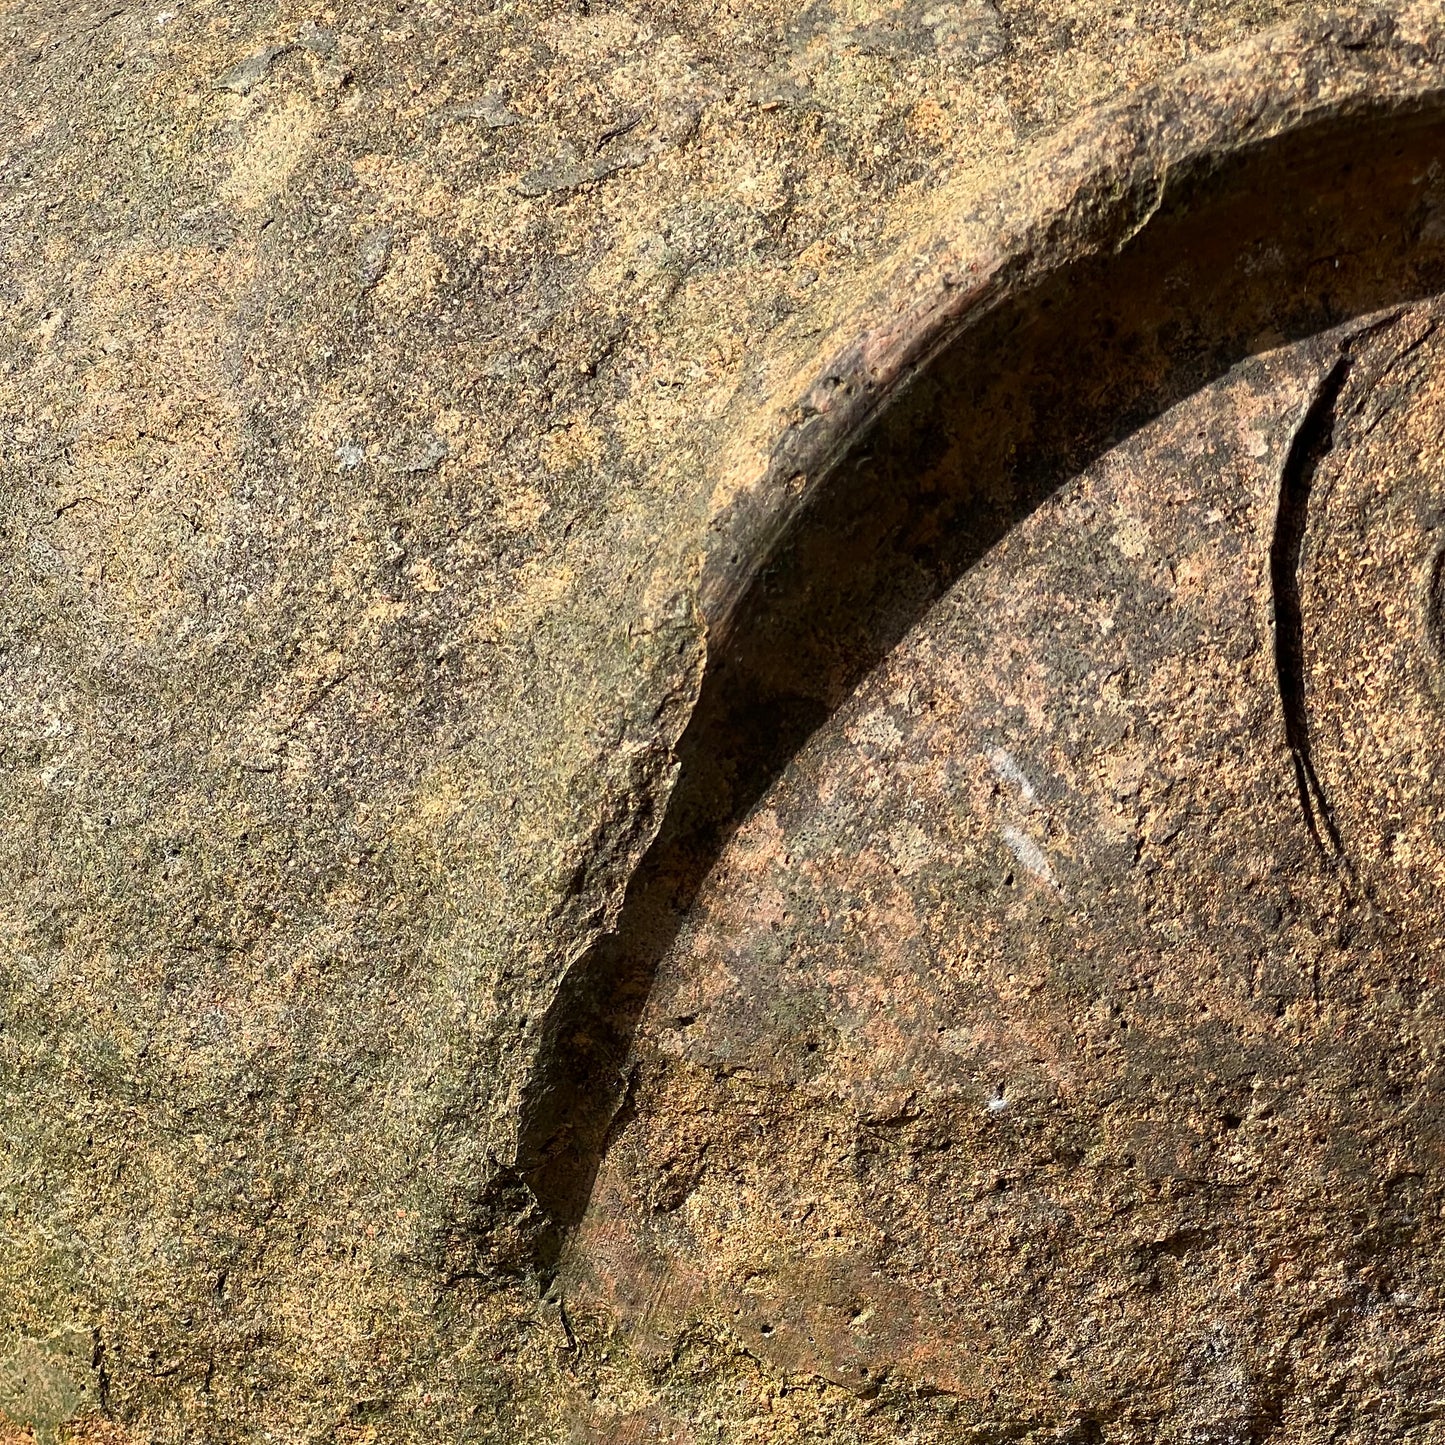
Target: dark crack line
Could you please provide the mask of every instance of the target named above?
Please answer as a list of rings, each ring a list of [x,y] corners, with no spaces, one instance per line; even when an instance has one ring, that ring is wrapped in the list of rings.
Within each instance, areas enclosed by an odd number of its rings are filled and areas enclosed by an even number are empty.
[[[1385,382],[1436,333],[1439,325],[1435,319],[1428,319],[1420,335],[1395,355],[1372,381],[1371,392],[1377,394],[1382,390]],[[1377,414],[1362,431],[1362,439],[1371,436],[1385,420],[1393,414],[1391,407],[1382,406]],[[1404,312],[1395,312],[1382,325],[1395,321]]]
[[[1310,498],[1318,468],[1333,447],[1338,402],[1353,366],[1349,348],[1353,337],[1322,380],[1292,440],[1282,471],[1275,530],[1270,552],[1277,685],[1281,700],[1287,745],[1291,755],[1300,805],[1315,846],[1326,852],[1322,829],[1336,858],[1343,858],[1344,850],[1333,812],[1313,764],[1307,705],[1304,630],[1299,575]]]

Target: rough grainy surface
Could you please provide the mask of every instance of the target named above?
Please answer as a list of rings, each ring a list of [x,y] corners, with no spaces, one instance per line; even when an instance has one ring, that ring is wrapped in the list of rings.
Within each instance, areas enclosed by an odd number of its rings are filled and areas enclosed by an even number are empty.
[[[1443,541],[1439,313],[1407,315],[1350,347],[1351,330],[1250,361],[1112,450],[1020,525],[949,593],[787,768],[726,848],[667,957],[641,1025],[634,1082],[567,1269],[576,1328],[617,1320],[656,1380],[658,1419],[719,1419],[726,1439],[787,1439],[824,1415],[851,1439],[1400,1440],[1429,1438],[1442,1371],[1441,1100],[1440,765],[1420,744],[1438,725],[1439,636],[1431,598]],[[1274,589],[1294,596],[1309,639],[1306,812],[1280,714],[1282,688],[1272,622]],[[692,1333],[718,1320],[744,1345],[761,1377],[793,1382],[760,1412]],[[1274,567],[1281,474],[1312,461],[1299,565]],[[1327,456],[1299,450],[1300,417],[1348,347],[1352,366],[1330,406]]]
[[[1426,1343],[1387,1393],[1389,1309],[1416,1309],[1408,1338],[1430,1341],[1429,1245],[1426,1136],[1344,1129],[1336,1110],[1388,1097],[1391,1050],[1430,1050],[1426,941],[1365,943],[1329,1007],[1243,979],[1246,948],[1221,944],[1208,1006],[1253,1027],[1267,997],[1291,999],[1255,1063],[1197,1085],[1198,1126],[1177,1135],[1166,1086],[1132,1146],[1085,1116],[1128,1069],[1068,1053],[1077,1091],[1048,1138],[1146,1161],[1195,1137],[1218,1171],[1288,1173],[1289,1140],[1255,1144],[1257,1107],[1324,1135],[1301,1153],[1349,1222],[1314,1212],[1306,1172],[1255,1196],[1280,1231],[1378,1234],[1373,1259],[1416,1238],[1416,1265],[1376,1280],[1341,1246],[1317,1284],[1309,1328],[1348,1334],[1308,1376],[1195,1314],[1176,1337],[1121,1284],[1126,1245],[1105,1231],[1104,1174],[1003,1157],[1049,1092],[1047,1028],[1026,1050],[1009,1031],[1043,956],[992,988],[997,1046],[952,1004],[956,1102],[870,1100],[883,1068],[814,1107],[785,1068],[754,1114],[707,1049],[819,1040],[821,1076],[849,1019],[897,1030],[890,999],[816,1020],[827,994],[759,989],[754,1006],[666,1067],[657,1016],[644,1026],[637,1101],[735,1112],[708,1189],[738,1188],[733,1244],[672,1242],[678,1279],[765,1294],[782,1276],[746,1274],[748,1253],[788,1242],[766,1213],[838,1119],[878,1121],[880,1143],[837,1147],[874,1176],[841,1184],[796,1267],[823,1270],[790,1316],[669,1307],[650,1334],[584,1284],[588,1225],[559,1257],[564,1223],[525,1151],[545,1023],[572,966],[618,914],[625,884],[654,835],[705,660],[697,581],[740,395],[762,395],[847,312],[858,280],[939,203],[992,187],[1032,139],[1097,99],[1313,6],[1277,4],[815,4],[806,9],[169,2],[0,4],[0,747],[0,1441],[701,1441],[1108,1436],[1132,1391],[1182,1438],[1247,1438],[1287,1412],[1301,1438],[1425,1438],[1438,1391]],[[1314,751],[1346,844],[1381,827],[1420,909],[1431,895],[1430,773],[1401,761],[1424,721],[1381,732],[1371,697],[1392,692],[1370,589],[1424,546],[1419,517],[1362,572],[1320,550],[1320,583],[1339,604],[1338,708]],[[1181,1313],[1265,1270],[1251,1226],[1233,1236],[1216,1194],[1140,1182],[1139,1265]],[[1260,895],[1281,940],[1340,919],[1375,941],[1382,861],[1324,871],[1300,838],[1278,746],[1249,774],[1300,845]],[[1061,900],[1088,896],[1069,865],[1005,895],[979,841],[977,929],[1079,952],[1127,928],[1158,951],[1136,891],[1080,924]],[[1261,500],[1242,476],[1224,536],[1254,549],[1232,584],[1201,554],[1199,624],[1169,617],[1132,636],[1151,687],[1169,683],[1154,652],[1257,625]],[[1176,1091],[1192,1087],[1210,1031],[1183,1006],[1215,919],[1180,864],[1180,948],[1140,1029]],[[1022,1278],[1056,1228],[1054,1303],[997,1313],[959,1293],[910,1315],[916,1282],[985,1269],[1014,1232]],[[972,1168],[1018,1182],[972,1241],[907,1215],[965,1195],[948,1150],[924,1168],[927,1133],[980,1140]],[[1184,720],[1127,738],[1131,680],[1114,697],[1137,790],[1099,822],[1126,851],[1167,741],[1214,756]],[[691,1195],[686,1152],[649,1154],[644,1120],[599,1177],[675,1213]],[[1263,376],[1257,431],[1267,455],[1315,363],[1279,361],[1199,404],[1218,427]],[[1059,794],[1008,824],[1040,850],[1105,794],[1058,762]],[[1367,469],[1329,495],[1363,548],[1416,502],[1370,494]],[[861,1259],[883,1324],[855,1347],[846,1320],[807,1344],[808,1311],[835,1309]],[[836,1248],[860,1187],[874,1193],[899,1261]],[[1134,515],[1136,612],[1178,548]],[[1114,996],[1139,962],[1079,962],[1104,1040]],[[1062,563],[1021,539],[982,588]],[[1258,1103],[1245,1080],[1281,1081],[1291,1047],[1299,1111]],[[1264,706],[1221,674],[1204,712]],[[1331,1031],[1356,1042],[1340,1072],[1313,1077]],[[1059,506],[1128,489],[1108,465]],[[986,1135],[973,1107],[983,1078],[1007,1106]],[[1232,1369],[1254,1392],[1202,1425]],[[1218,1145],[1216,1100],[1237,1095],[1238,1136]],[[960,751],[960,800],[979,792],[976,743]],[[770,1142],[746,1141],[741,1118],[787,1118]],[[987,706],[982,673],[943,727]],[[1304,1296],[1286,1256],[1280,1321]],[[885,1393],[856,1388],[861,1366],[888,1373]],[[569,1280],[593,1313],[571,1324]],[[747,1169],[771,1180],[749,1204]],[[1030,1346],[984,1343],[1021,1328]]]

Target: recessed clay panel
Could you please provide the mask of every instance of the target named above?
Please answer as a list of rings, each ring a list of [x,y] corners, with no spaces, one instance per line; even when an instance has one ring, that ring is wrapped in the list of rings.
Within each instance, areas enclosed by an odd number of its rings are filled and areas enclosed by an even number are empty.
[[[698,1330],[738,1341],[778,1379],[820,1379],[866,1396],[929,1439],[973,1439],[972,1429],[1130,1441],[1304,1439],[1347,1419],[1345,1439],[1405,1438],[1440,1361],[1441,1072],[1439,669],[1433,598],[1445,505],[1437,311],[1425,306],[1252,357],[1113,448],[1014,529],[950,590],[787,766],[723,851],[662,963],[638,1034],[633,1085],[563,1272],[569,1310],[619,1322],[635,1349],[667,1360]]]

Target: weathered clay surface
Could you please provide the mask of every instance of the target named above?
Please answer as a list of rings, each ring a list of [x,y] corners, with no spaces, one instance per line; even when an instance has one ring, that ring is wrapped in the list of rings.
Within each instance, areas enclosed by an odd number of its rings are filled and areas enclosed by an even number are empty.
[[[633,1084],[570,1260],[574,1319],[616,1321],[657,1380],[658,1416],[726,1418],[732,1438],[786,1438],[783,1421],[810,1421],[828,1394],[809,1386],[769,1401],[765,1434],[749,1437],[760,1406],[719,1376],[697,1334],[730,1333],[775,1377],[828,1381],[843,1438],[1197,1440],[1424,1439],[1442,1372],[1441,1101],[1440,762],[1430,751],[1441,704],[1437,594],[1445,472],[1440,314],[1431,307],[1252,359],[1109,452],[1018,527],[965,576],[791,763],[727,846],[663,964],[639,1034]],[[1276,619],[1298,603],[1305,668],[1275,649]],[[1297,523],[1301,543],[1280,567],[1278,543]],[[1292,737],[1311,782],[1298,788]]]
[[[815,1349],[798,1321],[850,1294],[817,1260],[792,1322],[685,1306],[675,1280],[728,1281],[736,1249],[703,1268],[664,1248],[659,1319],[641,1330],[628,1295],[585,1284],[599,1219],[641,1240],[634,1206],[606,1211],[628,1169],[665,1214],[693,1196],[687,1170],[659,1186],[625,1124],[575,1248],[604,1134],[628,1076],[627,1036],[666,940],[623,895],[661,823],[696,700],[749,615],[804,582],[848,561],[849,491],[866,429],[917,373],[896,436],[971,373],[953,344],[981,309],[930,307],[954,260],[986,262],[1016,245],[1001,293],[1020,299],[1061,260],[1166,250],[1198,196],[1147,205],[1159,158],[1272,142],[1341,119],[1313,180],[1361,173],[1286,233],[1322,243],[1312,271],[1294,251],[1232,311],[1297,335],[1433,284],[1441,237],[1429,151],[1440,56],[1434,7],[1315,21],[1307,4],[869,6],[618,11],[194,1],[165,7],[14,2],[0,8],[0,400],[3,744],[0,918],[0,1440],[471,1440],[864,1438],[869,1428],[1051,1430],[1138,1389],[1144,1419],[1194,1420],[1140,1375],[1144,1335],[1059,1388],[958,1332],[969,1308],[956,1300],[857,1343],[838,1317]],[[920,536],[958,516],[908,492],[862,591],[829,602],[844,644],[825,686],[779,724],[757,671],[735,670],[775,747],[799,742],[968,560]],[[1372,826],[1423,858],[1430,772],[1400,770],[1411,728],[1357,741],[1390,674],[1359,650],[1309,661],[1346,694],[1312,752],[1346,846]],[[752,796],[770,748],[739,744],[709,773],[684,746],[674,828],[694,871]],[[1147,307],[1142,334],[1183,367],[1075,410],[1093,452],[1118,398],[1155,411],[1236,358],[1244,335],[1167,335]],[[1404,527],[1377,566],[1404,566],[1430,525],[1344,487],[1338,537]],[[990,543],[1082,461],[1052,439],[1036,481],[998,473]],[[819,357],[861,356],[866,402],[810,427]],[[1144,96],[1031,162],[1024,142],[1121,84]],[[1376,1036],[1408,1046],[1389,1004],[1361,991],[1341,1066],[1363,1068]],[[1148,89],[1178,63],[1288,14],[1307,18],[1249,53]],[[1060,1246],[1060,1338],[1079,1339],[1092,1256]],[[1259,405],[1265,438],[1315,371],[1279,362]],[[1298,840],[1299,930],[1327,918],[1315,854]],[[898,1321],[917,1281],[867,1264],[881,1319]],[[910,1388],[917,1408],[874,1417],[862,1366]],[[660,1118],[682,1119],[651,1033],[638,1047]],[[1320,580],[1368,638],[1369,581]],[[788,499],[795,478],[841,505],[818,532]],[[1378,847],[1328,878],[1380,894]],[[994,889],[971,927],[1023,936]],[[1160,1023],[1159,1058],[1183,1070],[1194,1058]],[[1358,1399],[1336,1391],[1342,1429],[1370,1430]],[[1016,1079],[1010,1129],[1037,1080],[1003,1053]],[[718,1073],[705,1049],[692,1062],[701,1107]],[[1338,1186],[1365,1190],[1374,1155],[1363,1149]],[[1423,861],[1400,890],[1425,908],[1431,874]],[[1026,375],[1030,353],[995,348],[994,369]],[[1070,913],[1026,897],[1060,940]],[[806,1108],[790,1121],[801,1150],[820,1137]],[[782,1139],[755,1166],[787,1179]],[[918,1279],[941,1260],[918,1229]],[[598,1311],[574,1330],[569,1289]]]

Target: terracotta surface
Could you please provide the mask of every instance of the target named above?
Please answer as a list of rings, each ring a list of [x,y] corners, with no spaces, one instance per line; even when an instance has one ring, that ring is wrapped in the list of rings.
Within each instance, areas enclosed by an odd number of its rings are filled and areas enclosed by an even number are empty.
[[[1440,814],[1438,569],[1445,535],[1445,421],[1438,311],[1423,307],[1260,354],[1110,450],[1011,532],[939,601],[773,783],[724,850],[665,957],[641,1024],[632,1084],[565,1273],[573,1312],[618,1325],[642,1357],[676,1362],[696,1331],[727,1330],[778,1378],[817,1377],[874,1403],[848,1438],[1196,1440],[1412,1439],[1440,1371],[1441,1072]],[[1279,498],[1308,469],[1297,577],[1312,821],[1297,789],[1274,621]],[[818,1407],[807,1391],[772,1402],[763,1418],[700,1370],[664,1370],[660,1396],[684,1417],[716,1410],[742,1438],[783,1439]],[[1335,376],[1327,417],[1309,406]]]
[[[1405,319],[1333,352],[1366,316],[1441,288],[1442,16],[1436,4],[1345,12],[1257,1],[632,6],[199,0],[141,6],[0,0],[0,1433],[25,1441],[485,1442],[1076,1438],[1429,1437],[1435,1401],[1428,1122],[1433,703],[1415,670],[1443,593],[1430,559],[1431,349]],[[1152,452],[1186,414],[1250,427],[1234,481]],[[1260,621],[1278,574],[1300,579],[1282,672]],[[1068,510],[1167,473],[1186,501],[1143,491],[1115,521]],[[1307,527],[1270,532],[1270,471],[1307,492]],[[926,640],[971,587],[996,615],[965,609],[932,659]]]

